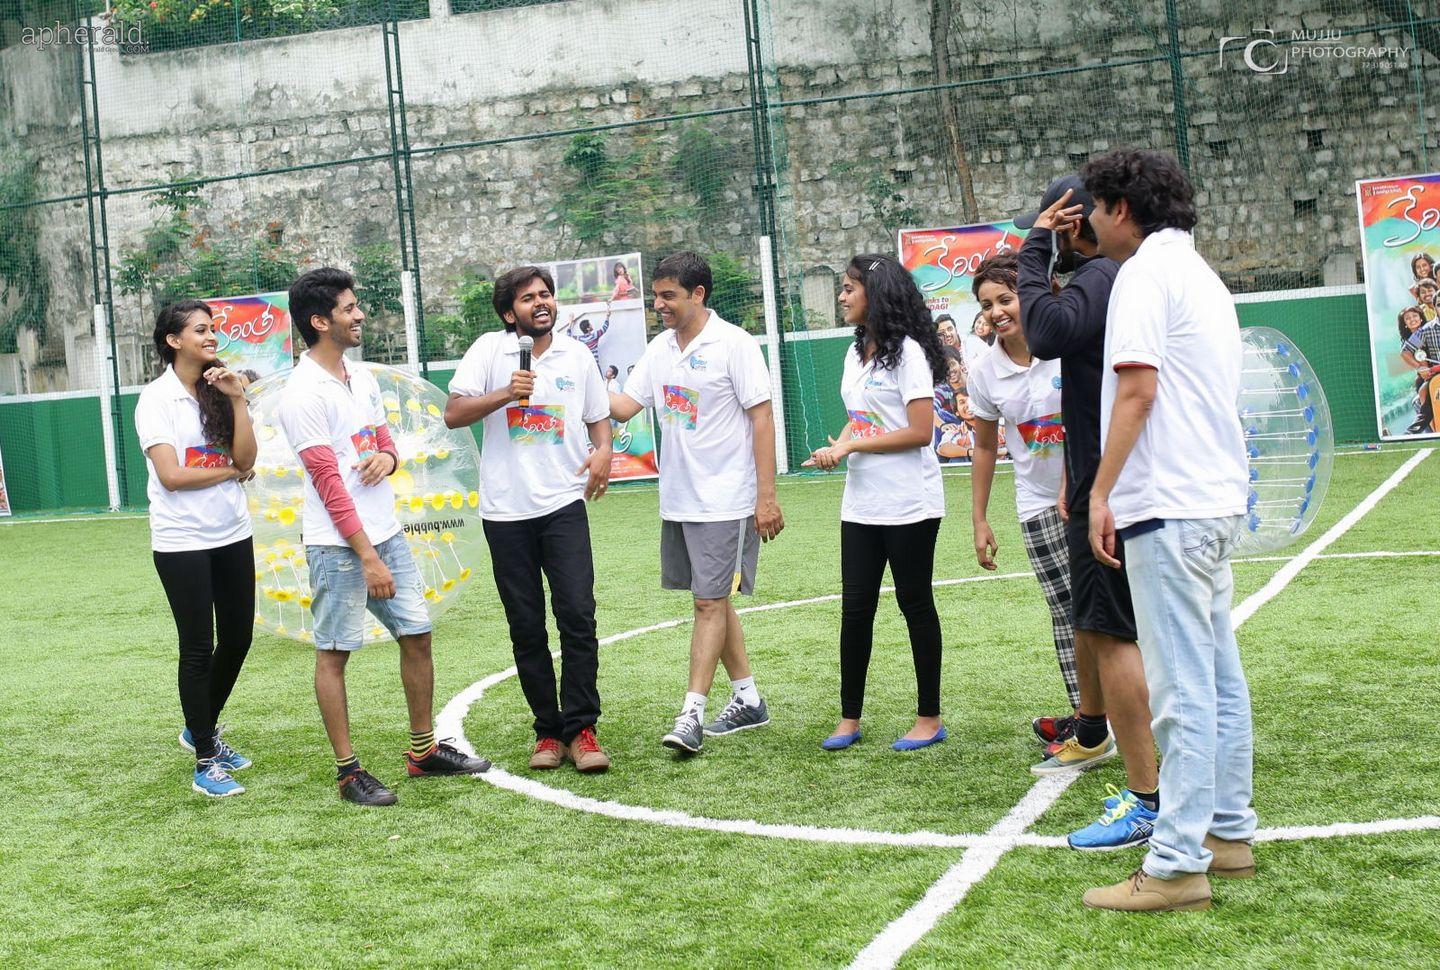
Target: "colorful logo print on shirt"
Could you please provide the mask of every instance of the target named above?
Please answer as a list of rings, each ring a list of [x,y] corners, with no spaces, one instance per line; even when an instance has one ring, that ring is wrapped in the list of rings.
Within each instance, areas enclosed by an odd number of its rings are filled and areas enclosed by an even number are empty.
[[[1058,453],[1064,442],[1064,431],[1061,413],[1057,413],[1020,423],[1018,427],[1021,437],[1030,453],[1036,457],[1047,458]]]
[[[572,390],[576,387],[576,383],[571,379],[563,377],[557,377],[555,383],[557,390],[562,392]]]
[[[523,445],[563,444],[565,430],[564,405],[556,404],[537,405],[533,404],[523,407],[508,407],[506,413],[509,438],[512,444]]]
[[[877,437],[886,431],[883,419],[877,412],[847,409],[847,413],[851,423],[854,437],[861,438]]]
[[[375,426],[363,426],[361,430],[351,436],[351,440],[359,459],[363,460],[379,453],[377,434]]]
[[[706,371],[708,367],[708,362],[697,353],[693,353],[689,358],[687,364],[692,371]]]
[[[220,468],[227,467],[232,464],[230,456],[226,450],[218,446],[207,445],[198,447],[191,447],[186,449],[184,465],[188,468]]]
[[[663,385],[662,416],[666,421],[682,429],[691,430],[696,428],[698,417],[699,391],[678,385]]]
[[[885,382],[877,376],[871,376],[866,381],[864,385],[866,389],[883,389],[885,386]]]

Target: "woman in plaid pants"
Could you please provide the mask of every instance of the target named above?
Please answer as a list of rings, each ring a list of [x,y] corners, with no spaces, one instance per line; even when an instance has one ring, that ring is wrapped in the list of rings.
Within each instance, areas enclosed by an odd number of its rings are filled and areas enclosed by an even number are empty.
[[[1039,735],[1041,721],[1053,722],[1046,727],[1068,736],[1079,701],[1072,620],[1069,557],[1062,516],[1058,504],[1063,488],[1064,433],[1062,424],[1060,363],[1032,358],[1021,327],[1016,255],[1008,253],[991,257],[978,267],[973,283],[974,293],[998,340],[971,365],[969,391],[975,431],[972,472],[972,516],[976,554],[981,567],[995,571],[996,540],[986,517],[997,457],[999,421],[1005,421],[1007,446],[1014,466],[1017,509],[1027,554],[1050,610],[1056,652],[1072,713],[1056,718],[1036,718],[1033,723]]]

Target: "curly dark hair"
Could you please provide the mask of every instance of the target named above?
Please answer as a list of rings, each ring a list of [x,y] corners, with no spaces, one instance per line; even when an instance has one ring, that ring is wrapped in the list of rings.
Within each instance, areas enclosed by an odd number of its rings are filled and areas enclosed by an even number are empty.
[[[1112,210],[1121,198],[1127,201],[1133,218],[1143,234],[1148,235],[1166,228],[1193,229],[1197,222],[1193,186],[1175,158],[1167,153],[1152,150],[1116,149],[1087,161],[1080,169],[1080,176],[1091,195]]]
[[[880,254],[863,254],[853,257],[844,274],[859,282],[864,289],[868,307],[866,322],[855,329],[855,345],[858,353],[864,358],[867,339],[873,344],[875,360],[881,369],[894,369],[898,364],[904,338],[909,336],[921,346],[937,384],[945,380],[946,366],[937,327],[913,278],[894,257]]]
[[[1425,317],[1422,308],[1418,306],[1408,306],[1401,310],[1397,317],[1397,322],[1400,338],[1402,342],[1408,341],[1411,331],[1406,324],[1406,317],[1413,314],[1419,317],[1422,327],[1425,322]]]
[[[233,445],[234,417],[231,403],[222,391],[202,379],[197,382],[194,389],[201,413],[202,433],[208,443],[229,450]],[[176,350],[167,343],[166,336],[178,335],[191,323],[194,314],[202,313],[208,318],[213,317],[212,310],[206,303],[196,300],[184,300],[163,307],[157,317],[153,338],[159,356],[166,365],[174,365]]]
[[[979,289],[982,283],[989,282],[997,283],[1012,291],[1018,291],[1018,256],[1013,252],[1001,252],[987,258],[976,268],[972,283],[972,294],[978,298]]]

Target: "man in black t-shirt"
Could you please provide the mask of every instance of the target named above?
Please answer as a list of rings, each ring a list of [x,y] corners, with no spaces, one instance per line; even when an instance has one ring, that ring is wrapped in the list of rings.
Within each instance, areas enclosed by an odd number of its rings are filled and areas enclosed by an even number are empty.
[[[1066,485],[1061,500],[1069,547],[1080,705],[1074,718],[1038,718],[1032,723],[1041,741],[1049,741],[1046,760],[1031,767],[1041,775],[1088,768],[1119,753],[1125,762],[1129,790],[1152,812],[1158,809],[1158,773],[1145,676],[1126,573],[1099,563],[1088,540],[1089,495],[1101,455],[1100,440],[1102,356],[1108,301],[1119,264],[1101,257],[1088,218],[1094,204],[1077,175],[1056,179],[1043,195],[1040,210],[1015,218],[1016,228],[1031,229],[1020,250],[1018,286],[1022,327],[1034,357],[1061,360]],[[1141,844],[1148,839],[1149,826],[1113,825],[1106,821],[1114,809],[1108,804],[1099,821],[1069,836],[1071,847],[1097,849]],[[1051,289],[1055,272],[1074,272],[1058,294]]]

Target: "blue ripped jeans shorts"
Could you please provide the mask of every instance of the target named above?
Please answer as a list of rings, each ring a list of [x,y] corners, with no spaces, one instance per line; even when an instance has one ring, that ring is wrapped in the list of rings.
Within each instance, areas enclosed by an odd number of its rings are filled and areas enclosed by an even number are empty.
[[[359,556],[349,546],[306,545],[305,552],[313,598],[312,608],[316,649],[351,651],[359,649],[370,624],[366,610],[395,638],[431,632],[432,626],[425,601],[423,582],[403,531],[376,546],[376,552],[392,573],[396,595],[386,600],[369,596]]]

